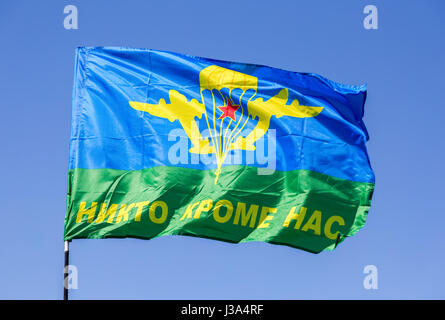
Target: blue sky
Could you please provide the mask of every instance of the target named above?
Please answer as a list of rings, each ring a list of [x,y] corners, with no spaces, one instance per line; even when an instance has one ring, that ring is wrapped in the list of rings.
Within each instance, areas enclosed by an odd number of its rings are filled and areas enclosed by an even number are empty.
[[[159,49],[218,59],[262,64],[294,71],[318,73],[340,83],[369,85],[364,119],[370,135],[368,150],[376,178],[376,188],[367,224],[359,233],[343,242],[335,251],[315,255],[287,247],[260,243],[232,244],[190,237],[164,237],[148,241],[132,239],[118,240],[74,240],[71,244],[71,261],[79,270],[79,289],[70,292],[72,299],[408,299],[445,298],[445,255],[443,186],[445,151],[443,124],[445,112],[443,75],[445,71],[443,1],[373,1],[369,0],[309,1],[72,1],[3,1],[0,5],[0,86],[1,116],[0,135],[2,179],[0,190],[2,231],[0,235],[0,299],[58,299],[62,298],[63,264],[63,229],[67,183],[68,151],[74,54],[76,46],[124,46]],[[76,5],[79,11],[79,30],[63,29],[63,7],[69,4]],[[378,31],[363,29],[363,8],[369,4],[377,5],[379,15]],[[378,290],[365,290],[363,268],[372,264],[378,268]]]

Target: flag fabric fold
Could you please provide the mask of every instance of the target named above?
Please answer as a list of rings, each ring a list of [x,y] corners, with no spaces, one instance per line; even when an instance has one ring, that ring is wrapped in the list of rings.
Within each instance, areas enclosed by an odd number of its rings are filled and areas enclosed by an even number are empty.
[[[315,74],[291,72],[264,66],[215,60],[155,50],[105,47],[89,48],[82,47],[76,50],[69,160],[68,188],[64,238],[68,240],[83,238],[134,238],[149,239],[166,235],[186,235],[232,242],[260,241],[289,246],[316,253],[334,248],[347,237],[356,233],[365,223],[374,187],[374,176],[366,149],[368,134],[362,121],[367,87],[342,85]]]

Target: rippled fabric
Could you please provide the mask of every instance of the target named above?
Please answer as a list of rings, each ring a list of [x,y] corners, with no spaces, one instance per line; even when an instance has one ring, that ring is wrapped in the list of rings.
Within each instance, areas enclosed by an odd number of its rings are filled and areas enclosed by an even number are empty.
[[[168,137],[173,129],[183,130],[178,121],[171,122],[144,112],[138,112],[129,106],[129,100],[156,104],[162,99],[169,101],[169,90],[176,90],[189,99],[201,100],[199,80],[199,73],[208,66],[215,65],[251,75],[258,79],[258,90],[256,96],[268,100],[284,88],[289,89],[289,102],[297,97],[301,104],[323,107],[323,111],[315,118],[272,117],[269,129],[276,130],[277,146],[276,169],[282,171],[301,169],[311,170],[349,180],[364,182],[374,182],[374,175],[370,166],[365,144],[368,136],[362,120],[366,93],[366,86],[344,86],[314,74],[291,72],[263,66],[226,62],[152,50],[120,48],[79,48],[76,53],[75,83],[73,101],[71,142],[69,168],[137,170],[158,166],[169,166],[168,155],[169,148],[177,142]],[[188,162],[173,165],[197,169],[215,169],[215,164],[194,163]],[[196,119],[201,129],[206,127],[205,119]],[[244,151],[244,159],[257,157],[248,155],[252,151]],[[266,166],[256,161],[249,166]],[[250,119],[248,127],[255,125],[255,119]],[[207,106],[208,113],[212,113],[211,107]]]
[[[292,72],[264,66],[221,61],[155,50],[105,47],[93,48],[78,48],[76,53],[69,160],[69,176],[64,239],[68,240],[84,238],[120,238],[129,237],[147,239],[168,235],[187,235],[232,242],[261,241],[289,246],[316,253],[334,248],[347,237],[351,236],[364,226],[369,209],[374,188],[374,178],[366,148],[368,134],[362,120],[367,87],[342,85],[315,74]]]

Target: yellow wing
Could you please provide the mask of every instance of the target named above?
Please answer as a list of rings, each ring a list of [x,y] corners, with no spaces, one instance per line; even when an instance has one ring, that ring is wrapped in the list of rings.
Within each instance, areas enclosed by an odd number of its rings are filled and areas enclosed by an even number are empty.
[[[131,101],[129,103],[132,108],[149,113],[154,116],[158,117],[165,118],[172,122],[178,120],[191,141],[193,145],[192,151],[194,152],[201,149],[208,145],[208,139],[203,139],[201,135],[198,127],[195,121],[195,117],[201,118],[205,111],[205,107],[195,99],[188,101],[185,96],[174,90],[170,90],[169,93],[170,103],[166,103],[164,99],[160,99],[159,104],[153,104]]]
[[[296,98],[290,105],[286,105],[289,96],[288,89],[282,89],[277,95],[266,101],[262,98],[251,101],[248,102],[247,106],[249,115],[251,115],[253,119],[258,118],[258,124],[246,138],[239,137],[232,148],[240,148],[250,150],[255,150],[254,142],[260,139],[266,133],[269,128],[271,118],[273,115],[277,118],[287,116],[299,118],[314,117],[318,115],[322,111],[323,107],[308,106],[300,105],[298,100]]]

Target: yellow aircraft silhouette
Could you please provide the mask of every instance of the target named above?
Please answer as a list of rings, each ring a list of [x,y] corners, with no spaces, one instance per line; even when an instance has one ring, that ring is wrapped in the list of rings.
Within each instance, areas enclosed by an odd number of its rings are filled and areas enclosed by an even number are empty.
[[[248,113],[244,125],[246,124],[249,116],[253,119],[259,118],[256,126],[246,137],[234,136],[229,140],[225,152],[236,149],[249,150],[255,150],[254,143],[262,137],[268,130],[272,116],[279,118],[285,116],[300,118],[315,117],[322,111],[323,107],[308,106],[300,105],[296,98],[290,105],[286,105],[289,97],[288,89],[283,89],[276,95],[265,102],[263,98],[251,99],[255,96],[257,89],[257,78],[252,76],[217,66],[210,66],[201,71],[200,75],[201,97],[203,90],[220,90],[224,88],[232,89],[241,88],[245,93],[248,89],[252,89],[256,92],[249,100],[247,104]],[[166,103],[164,99],[160,99],[159,104],[154,104],[131,101],[129,103],[132,108],[149,113],[154,116],[168,119],[172,122],[178,120],[192,143],[191,153],[220,153],[222,158],[225,157],[220,147],[218,152],[216,132],[214,137],[212,136],[213,145],[209,146],[209,138],[203,138],[194,118],[201,119],[202,115],[205,115],[210,132],[212,129],[208,121],[204,104],[194,99],[187,102],[187,98],[176,90],[169,90],[170,103]],[[213,104],[213,112],[215,117],[215,108]]]
[[[174,90],[170,90],[169,95],[170,103],[167,104],[164,99],[160,99],[159,104],[153,104],[130,101],[129,104],[134,109],[147,112],[154,116],[158,117],[165,118],[172,122],[178,120],[194,146],[189,152],[196,153],[200,150],[207,150],[208,153],[213,153],[208,150],[209,143],[208,139],[203,139],[195,120],[196,117],[200,119],[205,112],[204,104],[199,103],[195,98],[188,102],[185,96]]]

